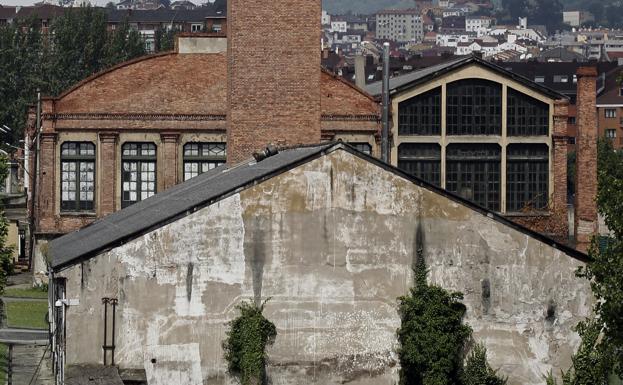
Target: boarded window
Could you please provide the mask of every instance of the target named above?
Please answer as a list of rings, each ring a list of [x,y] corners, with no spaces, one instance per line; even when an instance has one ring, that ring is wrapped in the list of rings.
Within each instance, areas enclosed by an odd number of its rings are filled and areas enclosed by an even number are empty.
[[[547,145],[543,144],[514,144],[507,147],[507,211],[542,210],[548,208],[549,186],[549,153]]]
[[[467,79],[450,83],[447,87],[447,135],[501,135],[502,110],[502,89],[501,84],[481,79]]]
[[[490,210],[500,211],[500,183],[501,151],[499,146],[494,144],[455,144],[447,146],[446,189]]]
[[[402,102],[399,105],[399,110],[398,125],[399,135],[440,135],[441,131],[441,88],[437,88]]]
[[[398,152],[398,167],[407,173],[424,180],[436,186],[440,186],[441,152],[441,147],[437,144],[406,143],[399,145]]]
[[[509,136],[545,136],[549,134],[549,106],[545,103],[519,92],[509,88],[508,93],[507,126]]]
[[[95,144],[87,142],[64,142],[61,147],[61,211],[92,211],[94,207],[95,177]]]

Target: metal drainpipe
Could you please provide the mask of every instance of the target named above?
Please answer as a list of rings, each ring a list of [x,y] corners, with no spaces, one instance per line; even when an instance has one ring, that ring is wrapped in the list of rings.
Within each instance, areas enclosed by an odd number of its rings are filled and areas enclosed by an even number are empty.
[[[41,93],[39,89],[37,89],[37,100],[36,123],[34,139],[36,142],[36,147],[34,152],[35,162],[35,171],[32,180],[31,192],[29,194],[32,196],[30,222],[30,237],[31,241],[30,247],[31,251],[29,261],[29,266],[32,271],[33,265],[33,260],[36,248],[35,241],[36,224],[35,215],[38,215],[38,187],[39,185],[38,180],[40,164],[39,150],[40,146],[41,116]],[[31,141],[28,145],[31,145]]]
[[[381,152],[381,158],[383,162],[389,163],[389,59],[389,50],[390,46],[388,42],[383,43],[383,70],[382,93],[382,104],[383,108],[382,117],[382,129]]]

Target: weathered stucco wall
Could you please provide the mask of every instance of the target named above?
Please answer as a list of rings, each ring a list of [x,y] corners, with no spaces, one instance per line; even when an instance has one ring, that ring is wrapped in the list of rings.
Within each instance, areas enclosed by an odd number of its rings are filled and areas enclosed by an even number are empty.
[[[590,288],[573,274],[580,262],[518,231],[343,151],[338,150],[223,200],[66,271],[68,298],[80,298],[80,304],[67,310],[67,363],[102,362],[103,316],[102,297],[119,297],[116,361],[121,368],[145,368],[150,384],[228,384],[221,346],[226,330],[226,322],[236,316],[235,304],[245,299],[270,299],[264,314],[278,326],[278,336],[271,350],[269,374],[273,384],[332,384],[346,382],[357,384],[396,384],[398,371],[395,332],[399,325],[396,299],[411,286],[415,236],[418,225],[423,229],[425,253],[433,282],[465,293],[466,321],[474,330],[474,338],[487,344],[492,365],[511,377],[510,384],[542,384],[542,375],[550,369],[567,368],[578,338],[571,328],[590,312]]]

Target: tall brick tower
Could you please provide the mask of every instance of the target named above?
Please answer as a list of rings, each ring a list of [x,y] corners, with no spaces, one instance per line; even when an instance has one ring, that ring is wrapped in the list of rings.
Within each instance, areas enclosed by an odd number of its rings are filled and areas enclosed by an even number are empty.
[[[596,103],[596,82],[597,72],[595,67],[580,67],[577,72],[577,135],[576,144],[577,148],[576,165],[576,183],[575,214],[574,221],[577,246],[579,250],[586,251],[592,236],[598,231],[598,219],[596,203],[597,189],[597,141],[598,137]]]
[[[248,158],[254,151],[264,148],[267,144],[288,145],[316,143],[320,142],[320,121],[321,117],[320,100],[320,78],[321,0],[228,0],[228,163],[232,164]]]

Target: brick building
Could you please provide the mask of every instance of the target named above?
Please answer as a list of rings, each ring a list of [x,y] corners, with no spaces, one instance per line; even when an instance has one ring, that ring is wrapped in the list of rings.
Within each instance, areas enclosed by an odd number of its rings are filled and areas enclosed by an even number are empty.
[[[366,152],[377,154],[377,136],[379,129],[379,106],[369,95],[321,68],[319,40],[309,38],[307,49],[300,52],[301,60],[294,65],[281,58],[288,53],[278,51],[277,42],[267,62],[244,59],[243,53],[231,48],[229,57],[241,58],[228,64],[227,38],[223,33],[180,36],[176,52],[146,56],[120,65],[86,79],[57,97],[43,98],[40,143],[40,169],[36,192],[30,197],[32,214],[35,219],[35,274],[45,271],[41,256],[45,253],[47,240],[90,224],[97,219],[157,193],[226,161],[235,162],[245,159],[254,151],[271,142],[277,144],[306,143],[341,139],[355,144]],[[228,45],[258,43],[253,37],[234,33]],[[28,142],[35,145],[34,110],[29,118]],[[263,107],[255,112],[247,111],[250,98]],[[236,142],[243,151],[228,151],[229,141]],[[271,89],[279,85],[279,92]],[[35,175],[34,163],[31,175]]]
[[[599,135],[611,139],[614,146],[617,150],[623,148],[623,87],[619,81],[620,77],[623,72],[622,67],[618,67],[608,73],[605,79],[605,87],[602,89],[597,98],[597,110],[599,130]]]

